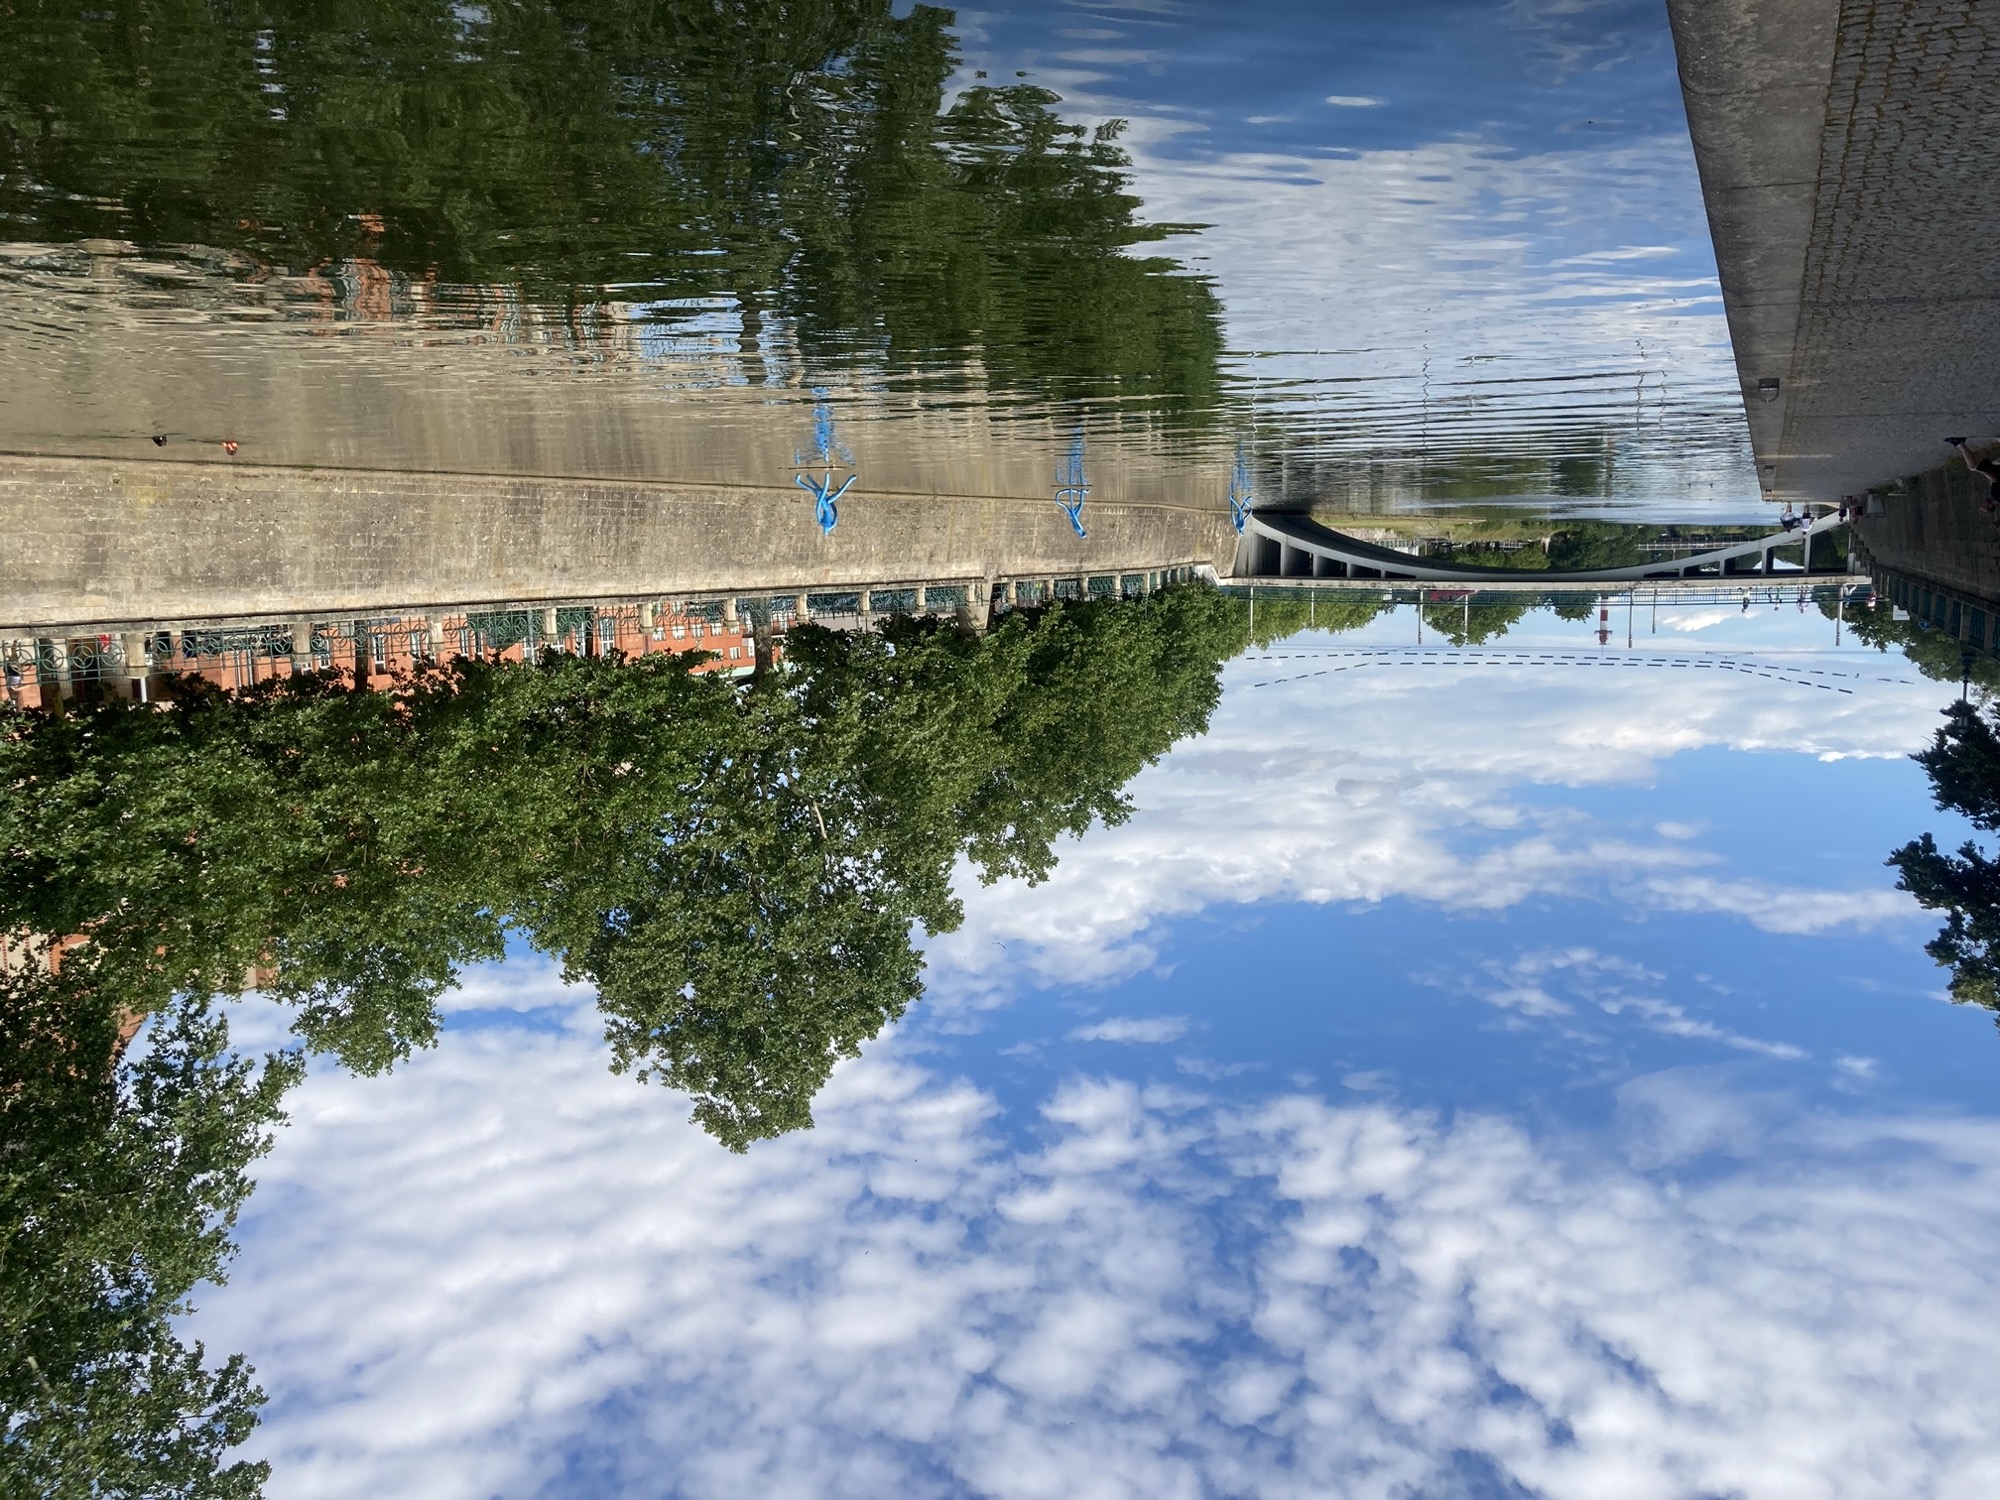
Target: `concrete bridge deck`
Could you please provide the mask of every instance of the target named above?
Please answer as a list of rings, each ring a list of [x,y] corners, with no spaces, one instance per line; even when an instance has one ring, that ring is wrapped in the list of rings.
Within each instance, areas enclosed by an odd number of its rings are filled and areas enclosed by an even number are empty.
[[[2000,70],[2000,5],[1977,0],[1668,0],[1683,89],[1761,484],[1768,499],[1829,502],[1933,467],[1947,456],[1943,435],[2000,438],[2000,249],[2000,141],[1993,92]]]

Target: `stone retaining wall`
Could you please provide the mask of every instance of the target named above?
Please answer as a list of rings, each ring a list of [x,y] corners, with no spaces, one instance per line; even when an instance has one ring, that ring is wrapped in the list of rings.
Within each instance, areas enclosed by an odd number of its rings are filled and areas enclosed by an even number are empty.
[[[1226,514],[1193,506],[1091,503],[1082,540],[1052,500],[846,495],[834,534],[821,535],[810,498],[799,490],[186,463],[0,457],[0,629],[30,634],[39,625],[183,618],[330,616],[414,607],[735,592],[776,592],[1013,576],[1127,572],[1198,563],[1226,569],[1235,541]]]

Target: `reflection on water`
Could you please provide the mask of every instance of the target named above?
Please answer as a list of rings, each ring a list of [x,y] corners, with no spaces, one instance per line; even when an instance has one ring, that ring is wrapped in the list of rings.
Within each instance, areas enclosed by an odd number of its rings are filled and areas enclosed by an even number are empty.
[[[1019,5],[976,14],[882,0],[141,7],[47,0],[0,14],[0,846],[0,1492],[31,1494],[1319,1495],[1974,1494],[1995,1457],[1976,1398],[1998,1327],[1970,1265],[2000,1225],[1992,1051],[1935,992],[1948,968],[1949,998],[1993,1009],[1999,578],[1955,470],[1778,520],[1757,502],[1665,25],[1647,4]]]
[[[1357,23],[1402,55],[1397,74],[1478,31],[1588,120],[1514,116],[1504,91],[1311,97],[1242,120],[1240,100],[1192,104],[1179,68],[1225,31],[1263,60],[1297,44],[1301,15],[1120,18],[1098,45],[1046,44],[1072,28],[1033,7],[967,28],[927,5],[897,18],[885,2],[776,7],[426,7],[263,16],[179,11],[138,24],[119,11],[45,5],[14,19],[0,93],[32,128],[11,132],[0,209],[10,239],[0,276],[0,396],[19,448],[76,453],[214,458],[227,440],[250,462],[782,483],[818,390],[841,409],[865,488],[932,494],[1032,494],[1077,415],[1107,445],[1102,494],[1174,492],[1219,506],[1233,459],[1247,456],[1266,500],[1372,510],[1417,501],[1523,497],[1575,509],[1663,500],[1714,508],[1739,495],[1747,470],[1663,34],[1591,59],[1551,56],[1541,25],[1498,25],[1478,6]]]

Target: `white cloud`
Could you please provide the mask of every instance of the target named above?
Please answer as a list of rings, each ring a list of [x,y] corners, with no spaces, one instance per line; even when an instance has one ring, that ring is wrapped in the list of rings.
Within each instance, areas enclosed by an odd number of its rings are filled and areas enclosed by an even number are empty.
[[[1124,1043],[1165,1043],[1174,1041],[1185,1035],[1190,1025],[1188,1018],[1181,1016],[1156,1017],[1113,1017],[1073,1031],[1069,1035],[1072,1040]]]
[[[1592,1008],[1612,1017],[1629,1016],[1645,1028],[1665,1036],[1714,1042],[1726,1047],[1787,1061],[1805,1058],[1806,1052],[1796,1045],[1758,1038],[1689,1013],[1686,1007],[1660,998],[1654,993],[1665,975],[1583,946],[1528,952],[1506,962],[1489,962],[1483,967],[1490,984],[1478,985],[1479,999],[1520,1019],[1516,1024],[1576,1017],[1580,1010]],[[1450,989],[1463,982],[1451,976],[1419,975],[1418,980]],[[1577,1040],[1587,1034],[1580,1023],[1566,1019],[1563,1030]]]
[[[1843,926],[1870,929],[1913,915],[1917,908],[1906,894],[1890,889],[1847,891],[1802,888],[1749,879],[1726,880],[1704,875],[1664,874],[1647,876],[1641,884],[1651,904],[1663,910],[1722,912],[1738,916],[1767,932],[1807,935]]]
[[[1379,97],[1348,95],[1327,95],[1324,102],[1337,107],[1360,108],[1380,107],[1385,101]]]
[[[1343,670],[1353,656],[1314,656],[1301,644],[1284,663],[1243,659],[1225,670],[1228,690],[1207,737],[1182,744],[1129,788],[1140,812],[1127,824],[1063,846],[1056,874],[1039,888],[1012,882],[967,891],[965,926],[929,944],[934,997],[983,1003],[1023,973],[1041,983],[1113,980],[1154,963],[1156,924],[1181,913],[1275,900],[1328,904],[1410,899],[1457,912],[1503,911],[1535,897],[1607,898],[1634,912],[1722,913],[1778,934],[1878,927],[1915,911],[1874,866],[1834,877],[1868,884],[1815,888],[1736,871],[1698,839],[1612,827],[1572,806],[1560,789],[1623,788],[1642,808],[1664,762],[1687,751],[1714,749],[1899,760],[1927,738],[1943,688],[1927,683],[1873,683],[1867,693],[1838,694],[1813,685],[1816,665],[1852,672],[1855,657],[1787,655],[1781,678],[1713,671],[1518,664],[1441,651],[1423,659],[1424,670]],[[1377,640],[1394,622],[1340,642]]]
[[[989,1097],[878,1052],[837,1072],[816,1131],[730,1157],[680,1122],[675,1098],[604,1074],[601,1053],[579,1035],[462,1033],[391,1080],[316,1079],[307,1085],[246,1224],[246,1249],[230,1288],[206,1296],[193,1330],[214,1348],[246,1348],[275,1399],[255,1447],[274,1461],[273,1500],[417,1492],[441,1500],[548,1492],[827,1497],[898,1495],[1388,1497],[1452,1493],[1467,1469],[1553,1500],[1624,1496],[1978,1497],[2000,1482],[1985,1379],[2000,1320],[1982,1271],[2000,1222],[2000,1132],[1990,1120],[1813,1122],[1689,1072],[1636,1080],[1621,1097],[1622,1162],[1577,1139],[1539,1141],[1505,1119],[1463,1111],[1450,1123],[1391,1104],[1285,1095],[1239,1111],[1113,1079],[1074,1080],[1044,1102],[1039,1144],[1011,1146]],[[1699,1157],[1711,1165],[1683,1179],[1661,1169]]]
[[[1745,612],[1738,607],[1715,607],[1704,609],[1694,609],[1674,612],[1664,622],[1670,630],[1681,633],[1694,633],[1728,622]]]

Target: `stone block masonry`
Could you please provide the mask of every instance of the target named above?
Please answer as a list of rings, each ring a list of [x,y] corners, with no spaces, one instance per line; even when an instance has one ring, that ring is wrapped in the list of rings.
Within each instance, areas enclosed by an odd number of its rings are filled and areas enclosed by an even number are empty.
[[[2000,168],[1993,86],[2000,69],[2000,4],[1977,0],[1668,0],[1683,86],[1762,489],[1771,500],[1831,502],[1939,464],[1945,434],[2000,439],[2000,203],[1991,188]]]
[[[1196,506],[1092,503],[1084,540],[1050,500],[848,493],[832,536],[819,532],[810,500],[800,490],[176,462],[0,457],[0,526],[10,542],[0,558],[0,631],[154,619],[328,617],[490,602],[803,591],[1035,574],[1058,576],[1144,571],[1193,562],[1226,569],[1235,541],[1226,514]]]

